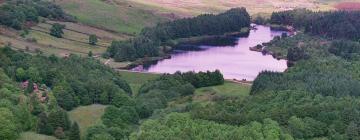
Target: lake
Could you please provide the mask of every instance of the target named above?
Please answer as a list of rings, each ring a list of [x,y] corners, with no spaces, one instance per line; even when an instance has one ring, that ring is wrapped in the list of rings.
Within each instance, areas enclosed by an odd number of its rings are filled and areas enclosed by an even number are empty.
[[[286,60],[278,60],[269,55],[264,55],[259,52],[250,51],[249,48],[272,40],[275,36],[279,36],[285,32],[277,31],[271,31],[270,27],[264,26],[256,25],[257,30],[251,30],[249,36],[235,38],[233,43],[229,43],[232,45],[213,46],[201,45],[194,46],[201,49],[187,50],[188,51],[175,50],[171,58],[159,61],[154,64],[147,66],[141,66],[132,70],[156,73],[174,73],[177,71],[185,72],[190,71],[213,71],[217,69],[223,73],[225,79],[235,79],[240,80],[245,79],[251,81],[255,79],[260,72],[265,70],[281,72],[285,71],[287,68]]]

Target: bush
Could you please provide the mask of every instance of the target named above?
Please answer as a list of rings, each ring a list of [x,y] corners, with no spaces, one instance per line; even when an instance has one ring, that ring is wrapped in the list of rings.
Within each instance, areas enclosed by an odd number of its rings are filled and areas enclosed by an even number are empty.
[[[63,30],[65,27],[65,25],[62,25],[58,23],[54,23],[51,28],[50,31],[50,35],[51,35],[58,38],[62,38],[63,33],[64,34]]]
[[[95,44],[99,41],[98,40],[97,36],[93,34],[94,35],[90,35],[89,38],[89,44],[92,45],[97,45]]]

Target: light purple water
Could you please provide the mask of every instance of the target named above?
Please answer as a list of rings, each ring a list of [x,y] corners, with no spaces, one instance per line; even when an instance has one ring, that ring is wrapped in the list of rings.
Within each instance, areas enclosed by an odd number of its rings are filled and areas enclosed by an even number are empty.
[[[223,73],[225,79],[235,79],[240,80],[244,79],[249,80],[254,80],[261,71],[268,70],[282,72],[287,68],[286,60],[275,60],[272,56],[268,55],[264,56],[262,53],[251,51],[250,52],[249,47],[252,47],[262,43],[268,42],[276,36],[280,36],[283,32],[275,31],[271,31],[269,27],[265,26],[259,26],[259,25],[255,27],[259,30],[251,30],[249,37],[242,37],[237,40],[237,46],[220,46],[216,47],[212,46],[200,46],[208,49],[201,51],[188,51],[184,53],[173,54],[171,59],[167,59],[160,61],[156,64],[151,66],[147,69],[143,70],[148,72],[163,73],[174,73],[177,71],[185,72],[190,71],[196,71],[194,72],[211,70],[212,71],[218,69]]]

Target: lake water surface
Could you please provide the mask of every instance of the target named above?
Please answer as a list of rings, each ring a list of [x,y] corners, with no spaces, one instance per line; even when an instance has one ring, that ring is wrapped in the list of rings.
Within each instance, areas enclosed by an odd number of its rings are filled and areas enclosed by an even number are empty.
[[[282,72],[287,68],[286,60],[275,60],[272,56],[268,55],[264,55],[258,52],[250,51],[249,48],[263,43],[268,42],[276,36],[280,36],[283,32],[277,31],[271,31],[270,28],[271,27],[256,25],[257,30],[251,30],[248,37],[240,37],[235,40],[237,45],[233,46],[207,46],[203,45],[197,46],[203,50],[199,51],[183,51],[180,53],[174,53],[171,58],[159,61],[155,64],[145,67],[135,68],[134,70],[149,72],[160,73],[174,73],[177,71],[185,72],[190,71],[195,71],[195,72],[208,70],[213,71],[217,69],[221,71],[226,79],[235,79],[240,80],[244,79],[249,80],[254,80],[259,73],[260,72],[266,70]]]

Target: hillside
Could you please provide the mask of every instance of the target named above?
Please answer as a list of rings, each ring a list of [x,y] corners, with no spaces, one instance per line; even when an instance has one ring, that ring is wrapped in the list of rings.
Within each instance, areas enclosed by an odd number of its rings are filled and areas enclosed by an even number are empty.
[[[130,34],[139,33],[143,27],[153,26],[157,23],[178,18],[194,16],[205,13],[217,13],[225,11],[231,8],[240,7],[246,7],[249,12],[253,15],[258,13],[269,15],[273,12],[276,11],[290,10],[296,8],[304,8],[311,9],[316,11],[321,10],[334,10],[339,1],[308,0],[256,0],[252,1],[242,0],[233,0],[229,1],[223,0],[212,0],[210,1],[198,0],[125,0],[63,0],[59,1],[55,1],[68,13],[76,17],[79,22],[104,29]]]
[[[213,0],[209,1],[199,0],[143,0],[128,0],[130,1],[143,4],[157,7],[161,7],[170,11],[173,11],[177,13],[185,13],[185,15],[196,15],[209,12],[213,13],[217,13],[221,11],[224,11],[231,8],[238,7],[246,7],[251,14],[266,13],[271,14],[271,12],[276,11],[287,10],[297,8],[306,8],[314,10],[325,10],[334,9],[333,5],[339,1],[310,0],[255,0],[251,1],[245,0]]]
[[[156,12],[154,8],[145,6],[140,4],[134,4],[127,1],[121,0],[62,0],[57,2],[65,11],[71,15],[75,16],[78,21],[82,23],[104,29],[128,34],[132,34],[139,33],[141,29],[147,26],[152,26],[159,22],[164,21],[172,17],[167,17]]]
[[[76,23],[66,22],[61,22],[48,20],[45,22],[31,27],[28,34],[22,37],[23,32],[14,30],[3,26],[0,29],[0,42],[1,46],[8,44],[17,49],[26,51],[31,53],[35,53],[40,51],[48,55],[53,54],[60,56],[66,56],[72,53],[77,54],[83,55],[87,55],[90,50],[96,55],[101,55],[111,43],[114,40],[125,40],[129,38],[129,36],[122,34],[115,33],[103,30],[85,25]],[[50,29],[53,23],[59,23],[65,25],[64,34],[64,38],[57,38],[50,35]],[[94,34],[98,37],[98,44],[95,46],[88,44],[89,35]]]

